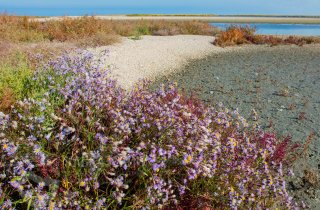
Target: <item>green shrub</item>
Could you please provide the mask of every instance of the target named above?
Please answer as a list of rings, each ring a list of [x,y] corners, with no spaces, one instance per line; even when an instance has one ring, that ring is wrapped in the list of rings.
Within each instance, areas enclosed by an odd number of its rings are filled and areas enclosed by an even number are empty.
[[[21,53],[15,53],[4,61],[0,61],[0,109],[5,109],[9,107],[13,103],[15,99],[21,99],[26,88],[24,87],[26,80],[31,77],[33,72],[28,63],[27,59],[25,55]]]

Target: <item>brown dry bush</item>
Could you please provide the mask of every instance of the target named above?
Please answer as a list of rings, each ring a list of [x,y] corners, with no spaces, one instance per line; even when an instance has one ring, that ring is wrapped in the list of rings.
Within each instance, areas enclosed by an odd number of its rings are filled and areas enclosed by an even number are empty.
[[[316,187],[320,186],[320,181],[319,172],[318,172],[315,170],[305,170],[304,173],[304,177],[305,181],[307,181],[312,186]]]
[[[192,34],[197,35],[215,35],[219,31],[208,23],[199,21],[176,21],[154,20],[105,20],[87,16],[79,18],[71,18],[65,17],[60,20],[52,20],[41,22],[29,17],[17,17],[4,14],[0,16],[0,40],[14,42],[31,42],[52,41],[67,42],[74,43],[81,46],[92,46],[107,45],[119,42],[119,36],[162,35]]]
[[[30,21],[28,17],[20,17],[10,16],[5,14],[1,14],[3,15],[0,15],[0,40],[2,41],[19,42],[38,42],[43,40],[44,38],[43,34],[40,31],[33,29],[37,27],[39,23]]]
[[[0,39],[0,60],[4,59],[12,53],[13,49],[13,47],[14,47],[12,43],[5,41],[1,41]]]
[[[77,39],[72,42],[78,47],[91,47],[104,46],[119,42],[120,41],[120,37],[116,35],[110,35],[102,33],[98,33],[88,38]]]
[[[215,45],[224,46],[231,46],[235,45],[244,44],[250,43],[250,41],[253,41],[253,34],[255,33],[255,29],[248,26],[244,27],[240,26],[231,26],[225,31],[221,32],[215,40]]]
[[[320,37],[304,37],[292,36],[286,37],[267,35],[259,35],[255,34],[256,30],[248,26],[242,27],[244,26],[230,26],[227,30],[220,33],[217,37],[214,42],[215,45],[224,47],[227,46],[231,46],[245,44],[266,44],[271,46],[282,45],[292,44],[296,45],[301,46],[305,44],[320,43]]]
[[[12,105],[13,105],[16,100],[14,92],[13,93],[12,89],[8,88],[4,88],[1,92],[3,93],[1,93],[0,102],[0,111],[5,111],[9,110]]]

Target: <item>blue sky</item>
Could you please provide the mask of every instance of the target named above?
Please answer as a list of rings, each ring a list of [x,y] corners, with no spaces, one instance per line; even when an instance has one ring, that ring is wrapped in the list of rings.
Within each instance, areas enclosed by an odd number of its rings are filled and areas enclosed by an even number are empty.
[[[20,11],[24,10],[25,11],[31,10],[36,11],[37,8],[61,8],[64,12],[73,11],[72,9],[81,8],[85,12],[92,13],[96,9],[99,11],[104,8],[108,8],[111,14],[113,8],[115,13],[123,12],[130,13],[140,12],[152,13],[156,12],[163,13],[177,12],[178,13],[204,13],[227,14],[281,14],[304,15],[320,15],[320,0],[157,0],[94,0],[0,0],[0,11],[6,10],[10,12],[15,10]]]

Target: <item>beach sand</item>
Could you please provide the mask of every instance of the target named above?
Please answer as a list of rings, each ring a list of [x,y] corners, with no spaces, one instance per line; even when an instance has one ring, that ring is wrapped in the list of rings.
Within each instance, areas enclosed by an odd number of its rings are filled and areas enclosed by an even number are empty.
[[[229,49],[220,48],[213,45],[214,37],[210,36],[182,35],[175,36],[142,36],[140,40],[133,40],[129,38],[123,38],[121,43],[111,46],[95,48],[90,50],[98,57],[101,52],[105,50],[109,51],[108,56],[103,59],[104,65],[105,67],[110,69],[113,77],[119,81],[119,82],[124,88],[129,89],[137,82],[141,79],[153,79],[156,77],[172,73],[181,68],[188,63],[188,61],[195,59],[201,59],[214,53],[229,51]]]

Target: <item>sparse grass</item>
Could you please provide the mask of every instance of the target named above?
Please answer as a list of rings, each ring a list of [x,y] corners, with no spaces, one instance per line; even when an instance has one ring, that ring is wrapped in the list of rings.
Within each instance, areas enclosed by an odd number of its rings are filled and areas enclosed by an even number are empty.
[[[154,20],[118,21],[98,19],[93,17],[70,18],[66,17],[59,20],[54,20],[42,22],[36,20],[28,17],[22,17],[10,16],[4,14],[0,16],[0,41],[19,43],[24,42],[34,42],[51,41],[68,42],[73,43],[79,46],[91,46],[108,45],[119,42],[119,36],[133,36],[137,37],[143,35],[168,35],[185,34],[208,35],[214,35],[219,31],[208,23],[197,21],[174,21]],[[169,31],[167,33],[158,34],[162,30]]]
[[[248,26],[239,26],[233,25],[235,26],[230,26],[227,30],[220,33],[215,40],[213,44],[224,47],[245,44],[266,44],[271,46],[282,45],[292,44],[300,46],[307,44],[320,43],[320,37],[299,37],[295,36],[283,37],[268,35],[259,35],[255,34],[256,29]]]

